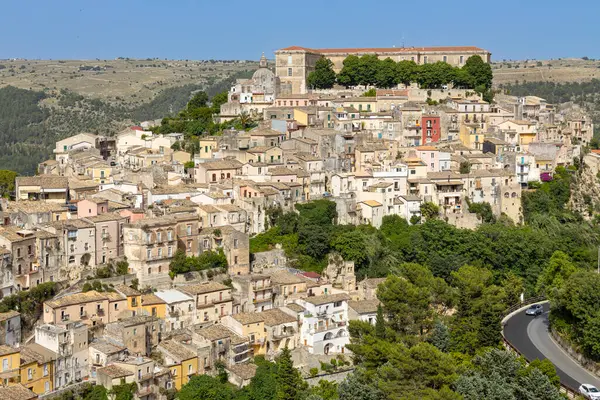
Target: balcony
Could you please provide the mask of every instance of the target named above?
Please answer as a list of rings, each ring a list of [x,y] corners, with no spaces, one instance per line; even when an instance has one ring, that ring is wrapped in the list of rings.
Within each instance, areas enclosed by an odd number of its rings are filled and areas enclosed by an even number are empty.
[[[66,322],[64,321],[69,321],[70,317],[70,315],[68,314],[63,314],[61,317],[61,321]]]
[[[140,377],[139,377],[138,381],[141,382],[155,378],[154,377],[154,373],[152,372],[145,374]]]
[[[81,320],[82,319],[86,319],[88,316],[87,312],[85,311],[81,311],[79,316]]]
[[[333,329],[337,329],[345,327],[347,325],[345,321],[342,321],[338,322],[333,322],[328,325],[323,325],[315,327],[317,328],[311,329],[312,333],[329,331]]]
[[[273,334],[273,339],[278,340],[280,340],[294,336],[296,332],[293,328],[289,327],[284,331],[283,330]]]
[[[169,317],[174,318],[179,318],[180,314],[178,310],[174,310],[176,311],[170,311],[169,313]]]
[[[253,303],[256,304],[260,303],[269,302],[271,301],[271,298],[269,297],[262,297],[260,298],[253,298]]]
[[[103,316],[105,315],[105,311],[104,308],[97,308],[96,310],[96,314],[99,316]]]
[[[263,290],[272,289],[272,284],[268,283],[270,284],[258,285],[253,285],[252,288],[253,291],[259,291]]]

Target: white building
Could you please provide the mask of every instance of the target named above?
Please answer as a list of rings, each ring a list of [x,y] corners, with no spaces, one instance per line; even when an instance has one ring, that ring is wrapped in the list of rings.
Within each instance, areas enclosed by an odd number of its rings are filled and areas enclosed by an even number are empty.
[[[54,370],[54,388],[59,389],[72,383],[79,382],[88,377],[88,359],[89,355],[88,344],[88,326],[80,322],[75,322],[60,326],[58,325],[45,324],[36,328],[35,333],[35,342],[56,354]]]
[[[159,298],[166,302],[167,306],[167,312],[165,318],[167,332],[178,329],[182,329],[191,326],[195,320],[196,308],[195,303],[193,298],[177,290],[171,289],[170,290],[158,291],[154,293]]]
[[[311,354],[345,353],[345,346],[349,343],[348,322],[348,301],[350,297],[344,293],[309,297],[296,300],[296,303],[303,307],[305,311],[302,318],[303,321],[300,333],[300,343],[306,347]]]

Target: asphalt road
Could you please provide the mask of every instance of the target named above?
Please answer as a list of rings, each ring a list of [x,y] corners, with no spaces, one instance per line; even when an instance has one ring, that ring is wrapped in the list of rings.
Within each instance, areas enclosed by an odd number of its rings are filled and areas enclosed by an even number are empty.
[[[549,359],[555,366],[562,383],[575,389],[579,387],[581,383],[588,383],[600,388],[600,379],[582,367],[566,353],[552,340],[548,331],[548,315],[549,305],[547,302],[544,306],[544,313],[536,317],[525,315],[525,309],[516,314],[506,321],[504,328],[504,337],[530,361],[536,359]]]

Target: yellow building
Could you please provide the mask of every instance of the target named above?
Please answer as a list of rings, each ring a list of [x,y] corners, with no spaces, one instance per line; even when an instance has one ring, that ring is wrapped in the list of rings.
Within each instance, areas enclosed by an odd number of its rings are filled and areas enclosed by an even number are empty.
[[[141,313],[143,309],[142,304],[142,296],[140,292],[128,286],[123,284],[124,285],[119,285],[115,287],[116,291],[126,297],[127,301],[127,310],[131,311],[133,316]]]
[[[52,353],[39,344],[34,343],[21,348],[20,355],[20,368],[21,384],[35,393],[38,394],[48,393],[54,389],[53,385],[54,379]]]
[[[5,345],[0,345],[0,349],[1,371],[2,382],[4,386],[9,386],[21,383],[20,382],[20,366],[21,362],[19,349],[15,348]]]
[[[182,386],[188,383],[191,377],[198,374],[198,357],[195,351],[180,343],[171,340],[167,340],[160,343],[157,349],[161,352],[164,358],[164,366],[170,370],[175,389],[180,390]]]
[[[166,302],[157,296],[153,294],[148,294],[146,295],[142,295],[141,298],[142,309],[145,314],[153,316],[162,319],[166,318],[166,314],[167,306]]]
[[[112,183],[112,179],[111,175],[112,169],[109,164],[103,161],[98,161],[86,167],[86,174],[95,182],[101,184]]]
[[[176,151],[172,153],[171,157],[173,162],[176,162],[180,164],[184,164],[192,160],[192,156],[190,153],[183,151]]]
[[[205,138],[199,140],[199,145],[200,149],[199,154],[198,152],[200,158],[212,159],[213,157],[213,152],[217,150],[218,144],[216,139],[212,138]]]
[[[266,354],[266,332],[264,324],[264,317],[259,313],[241,313],[222,318],[221,323],[229,328],[242,337],[248,337],[253,350],[254,355],[262,355]]]
[[[468,148],[473,149],[482,150],[483,146],[484,138],[484,132],[481,128],[481,125],[476,123],[460,123],[459,138],[462,144]]]

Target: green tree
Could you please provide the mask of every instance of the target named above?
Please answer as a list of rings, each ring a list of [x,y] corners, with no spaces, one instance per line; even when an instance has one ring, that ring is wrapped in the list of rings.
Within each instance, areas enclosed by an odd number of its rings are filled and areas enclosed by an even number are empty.
[[[380,61],[377,55],[370,54],[366,54],[362,56],[361,55],[358,66],[359,68],[358,82],[360,85],[369,86],[375,85],[377,81],[376,75],[380,67]]]
[[[195,400],[199,399],[208,400],[233,400],[235,397],[234,391],[230,385],[222,383],[216,378],[205,375],[196,375],[191,377],[190,381],[182,387],[175,397],[179,400]]]
[[[337,82],[341,85],[346,87],[355,86],[359,84],[360,80],[360,58],[354,55],[350,55],[345,58],[343,62],[343,66],[341,70],[337,76]]]
[[[301,393],[305,390],[307,386],[299,372],[293,365],[291,357],[291,352],[286,346],[277,359],[276,364],[277,364],[276,377],[277,386],[276,395],[276,400],[295,400],[299,398]]]
[[[15,180],[18,175],[18,173],[14,171],[8,170],[0,170],[0,195],[3,197],[9,197],[11,193],[15,190]]]
[[[526,369],[528,374],[534,369],[540,370],[543,374],[547,376],[551,384],[558,388],[560,387],[560,378],[557,374],[556,369],[552,362],[547,359],[542,360],[536,359],[529,363]]]
[[[315,70],[310,73],[307,78],[307,83],[308,87],[315,89],[328,89],[333,87],[336,81],[336,75],[333,69],[333,62],[329,59],[325,57],[321,57],[315,64]]]
[[[276,374],[277,370],[277,364],[268,361],[262,356],[255,357],[255,361],[257,368],[255,376],[252,378],[250,384],[245,389],[248,396],[248,400],[273,400],[276,398],[277,386]]]
[[[83,398],[86,400],[108,400],[107,391],[107,390],[104,386],[100,385],[94,385],[90,393],[89,393]]]
[[[377,95],[377,90],[376,88],[372,88],[366,91],[362,94],[362,97],[376,97]]]
[[[433,203],[429,202],[424,202],[420,207],[421,215],[427,220],[437,218],[439,215],[439,206]]]
[[[137,391],[138,387],[136,382],[129,383],[125,383],[123,378],[120,385],[114,385],[110,391],[111,398],[115,400],[134,400],[134,395]]]
[[[403,60],[399,62],[398,61],[397,70],[396,69],[397,74],[396,81],[405,85],[408,86],[412,83],[417,81],[418,71],[418,65],[414,61],[408,60]]]
[[[429,289],[416,286],[406,279],[391,274],[384,282],[379,285],[377,292],[377,296],[381,302],[390,324],[395,331],[402,334],[415,335],[422,335],[426,327],[430,324],[432,316],[432,310],[430,306],[431,298],[431,294]]]
[[[493,74],[491,66],[489,63],[484,62],[482,58],[478,55],[475,55],[468,58],[463,68],[471,78],[473,87],[482,86],[486,89],[490,89],[492,85]]]
[[[340,400],[383,400],[385,395],[375,386],[370,381],[362,369],[356,369],[353,373],[347,376],[339,385],[338,392]]]
[[[379,88],[390,88],[396,86],[398,82],[397,80],[398,78],[398,64],[390,58],[386,58],[385,60],[379,62],[379,66],[375,75],[375,85]]]
[[[461,161],[459,168],[460,168],[459,172],[462,174],[469,174],[470,172],[471,166],[470,162],[466,161],[462,162]]]
[[[188,161],[184,163],[184,167],[186,171],[187,170],[195,168],[195,162],[193,161]]]
[[[377,307],[376,321],[375,328],[375,336],[380,339],[385,339],[386,333],[386,324],[383,309],[383,308],[380,303]]]
[[[228,91],[224,91],[217,94],[212,97],[211,102],[212,113],[217,114],[219,114],[221,105],[227,103],[228,101]]]
[[[187,104],[187,110],[191,110],[201,108],[203,108],[207,106],[208,99],[208,95],[203,91],[198,91],[198,92],[194,94],[194,95]]]
[[[571,274],[576,273],[576,268],[571,261],[568,255],[561,251],[555,251],[549,261],[547,265],[539,276],[537,290],[540,291],[550,291],[560,289]]]
[[[437,319],[434,324],[432,332],[428,338],[428,342],[434,346],[441,351],[446,352],[450,349],[450,335],[448,327],[444,324],[441,320]]]

